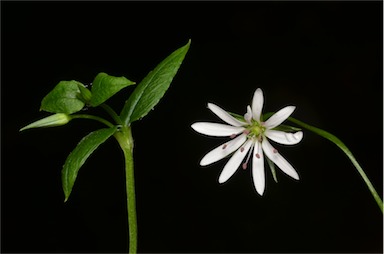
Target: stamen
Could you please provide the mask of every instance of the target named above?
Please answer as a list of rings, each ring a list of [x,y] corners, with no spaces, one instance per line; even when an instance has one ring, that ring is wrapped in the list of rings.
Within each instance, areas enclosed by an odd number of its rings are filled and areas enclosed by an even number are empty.
[[[278,153],[278,152],[274,147],[273,152],[274,153]]]
[[[242,167],[244,170],[247,169],[247,165],[251,156],[253,145],[252,146],[249,152],[246,160],[245,163],[242,164]]]
[[[242,153],[244,151],[244,147],[241,147],[240,150]]]
[[[243,131],[243,134],[248,135],[250,132],[250,130],[246,129]]]
[[[229,137],[232,139],[236,137],[236,134],[233,134]]]
[[[260,149],[260,143],[258,142],[256,142],[255,146],[256,144],[256,148],[253,149],[257,149],[256,154],[255,153],[256,158],[260,159],[261,157],[259,153]]]
[[[224,144],[222,147],[222,149],[226,149],[227,145],[228,144]]]

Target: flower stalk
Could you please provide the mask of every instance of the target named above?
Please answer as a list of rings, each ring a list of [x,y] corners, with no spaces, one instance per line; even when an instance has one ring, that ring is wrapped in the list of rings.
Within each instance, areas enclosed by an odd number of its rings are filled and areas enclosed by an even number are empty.
[[[108,105],[104,103],[100,105],[114,120],[117,124],[121,125],[122,123],[122,122],[120,118],[114,110]]]
[[[71,115],[71,118],[74,119],[85,119],[94,120],[104,124],[109,127],[113,127],[114,125],[110,122],[101,117],[96,116],[87,114],[74,114],[76,115]]]
[[[135,191],[134,174],[133,151],[133,140],[130,126],[122,126],[114,135],[120,146],[123,152],[125,161],[126,184],[127,206],[128,216],[129,238],[129,253],[137,253],[137,223],[136,208]]]
[[[369,179],[360,165],[355,158],[352,153],[342,141],[332,134],[328,132],[323,130],[307,124],[289,116],[288,120],[294,123],[315,133],[327,139],[332,142],[340,148],[347,156],[351,161],[352,163],[356,168],[359,174],[360,174],[371,193],[378,205],[382,212],[383,214],[383,204],[382,200]]]

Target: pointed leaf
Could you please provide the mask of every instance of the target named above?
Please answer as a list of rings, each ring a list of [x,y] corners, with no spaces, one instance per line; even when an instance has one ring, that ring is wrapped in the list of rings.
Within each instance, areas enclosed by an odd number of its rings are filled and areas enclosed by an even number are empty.
[[[82,98],[79,86],[85,86],[77,81],[73,80],[71,81],[62,81],[57,84],[52,91],[47,94],[42,100],[40,110],[42,110],[53,113],[60,113],[71,114],[80,111],[86,104],[80,99]]]
[[[92,97],[90,101],[91,106],[95,107],[101,104],[107,100],[122,89],[128,86],[135,84],[135,82],[131,81],[124,77],[114,77],[102,72],[97,75],[94,80],[92,84]]]
[[[121,117],[125,125],[127,125],[145,116],[159,101],[165,93],[177,72],[190,46],[190,40],[186,45],[178,49],[166,58],[152,71],[143,79],[133,92],[127,101],[121,113]]]
[[[62,183],[63,189],[65,196],[65,201],[67,201],[72,190],[73,186],[78,174],[79,169],[85,162],[90,155],[96,150],[99,145],[103,143],[111,136],[115,133],[117,126],[110,128],[105,128],[92,132],[86,136],[80,141],[76,147],[69,155],[63,167],[62,172]]]

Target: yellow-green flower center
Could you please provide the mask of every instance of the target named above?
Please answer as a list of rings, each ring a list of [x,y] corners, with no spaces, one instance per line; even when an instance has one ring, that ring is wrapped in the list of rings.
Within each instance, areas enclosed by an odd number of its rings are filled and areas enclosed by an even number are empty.
[[[266,129],[261,123],[255,121],[250,125],[249,125],[247,129],[249,133],[248,136],[251,137],[258,138],[258,139],[262,138],[263,134],[264,133]]]

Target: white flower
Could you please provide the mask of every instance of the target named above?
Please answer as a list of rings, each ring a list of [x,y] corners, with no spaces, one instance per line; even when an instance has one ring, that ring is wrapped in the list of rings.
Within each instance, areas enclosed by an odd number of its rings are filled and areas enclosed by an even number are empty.
[[[241,164],[245,170],[252,155],[252,177],[256,191],[261,195],[263,195],[265,188],[264,154],[286,174],[295,179],[299,179],[297,172],[285,158],[279,154],[277,150],[270,144],[269,139],[281,144],[288,145],[293,145],[299,143],[303,137],[303,131],[292,133],[276,130],[274,129],[287,119],[293,113],[295,106],[287,106],[277,112],[264,122],[261,119],[263,104],[263,95],[262,91],[259,87],[255,92],[253,97],[252,106],[247,106],[247,111],[244,116],[244,120],[239,120],[234,117],[221,108],[214,104],[208,102],[208,108],[227,124],[204,122],[199,122],[192,124],[192,128],[199,133],[211,136],[218,136],[220,137],[229,136],[231,140],[217,147],[204,156],[200,162],[200,166],[205,166],[220,160],[233,153],[231,157],[224,167],[219,177],[219,183],[224,183],[234,174]],[[246,162],[242,163],[247,155]]]

